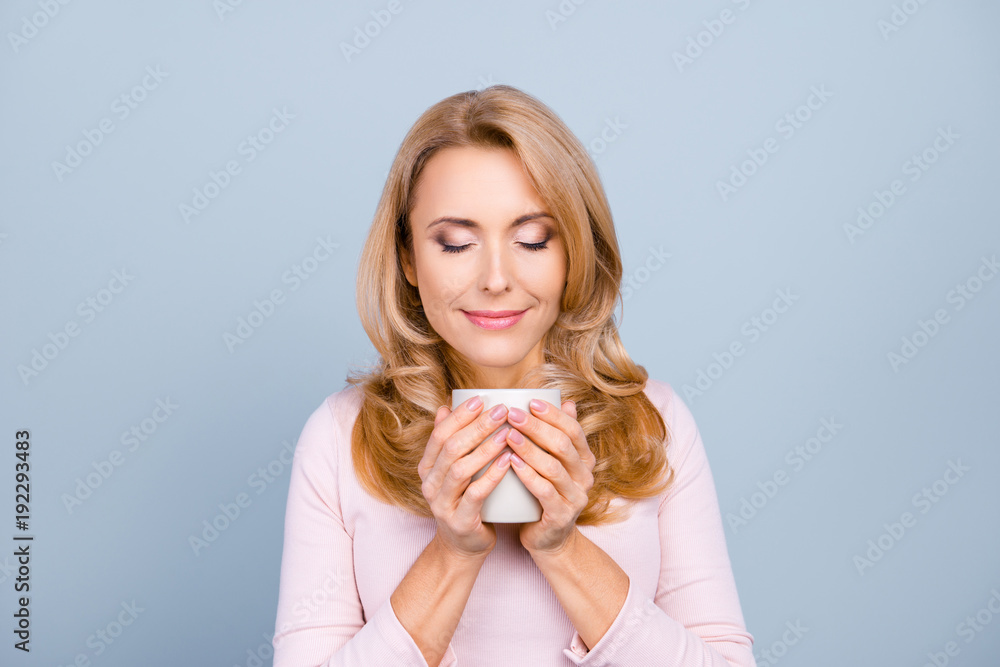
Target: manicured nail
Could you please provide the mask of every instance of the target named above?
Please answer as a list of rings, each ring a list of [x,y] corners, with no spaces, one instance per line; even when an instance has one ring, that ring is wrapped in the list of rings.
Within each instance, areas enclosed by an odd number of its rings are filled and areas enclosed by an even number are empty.
[[[544,412],[546,409],[546,405],[544,402],[537,399],[532,399],[529,404],[531,408],[537,412]]]
[[[510,440],[516,444],[520,444],[524,442],[523,435],[519,431],[511,429],[510,434]]]
[[[518,408],[511,408],[508,415],[508,420],[515,423],[523,423],[526,418],[526,413]]]
[[[510,463],[515,467],[520,469],[524,467],[524,462],[517,454],[511,453],[510,456]]]
[[[505,469],[509,465],[511,456],[511,452],[505,451],[497,460],[497,464],[499,469]]]
[[[482,404],[482,400],[480,396],[476,396],[468,400],[467,406],[470,411],[473,411],[479,408]]]
[[[503,442],[506,438],[509,427],[505,426],[500,430],[496,433],[493,438],[494,442],[498,443]]]
[[[491,410],[490,415],[491,418],[496,421],[500,420],[503,416],[505,411],[505,406],[501,404],[496,406]]]

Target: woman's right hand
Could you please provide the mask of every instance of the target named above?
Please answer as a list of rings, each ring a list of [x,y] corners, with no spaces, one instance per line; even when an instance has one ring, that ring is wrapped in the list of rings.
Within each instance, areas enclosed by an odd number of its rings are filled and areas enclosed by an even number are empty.
[[[496,544],[496,532],[494,526],[482,522],[480,514],[483,502],[503,477],[509,466],[509,451],[500,456],[478,480],[472,482],[472,477],[504,448],[508,426],[504,426],[495,438],[486,439],[499,426],[506,421],[507,409],[501,404],[496,418],[483,409],[481,398],[477,396],[469,399],[453,411],[443,404],[435,417],[435,425],[418,468],[422,483],[422,492],[429,505],[438,524],[437,536],[444,546],[461,556],[485,556]]]

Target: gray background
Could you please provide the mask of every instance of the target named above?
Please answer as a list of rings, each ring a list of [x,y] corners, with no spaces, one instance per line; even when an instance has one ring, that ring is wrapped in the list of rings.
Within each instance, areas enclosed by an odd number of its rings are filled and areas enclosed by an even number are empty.
[[[1000,594],[997,469],[1000,281],[983,265],[1000,251],[996,195],[1000,102],[996,4],[987,1],[614,3],[602,2],[410,3],[306,3],[165,3],[14,1],[0,7],[0,89],[2,352],[0,591],[4,665],[69,665],[81,654],[97,665],[269,665],[289,469],[280,459],[323,398],[343,387],[346,370],[374,354],[357,318],[353,289],[358,255],[396,148],[420,113],[444,96],[496,82],[518,86],[552,107],[591,149],[610,198],[630,285],[623,303],[621,332],[632,358],[682,393],[697,420],[713,470],[742,605],[759,665],[923,665],[935,654],[955,665],[995,665],[1000,651]],[[31,430],[31,654],[13,650],[14,431]],[[232,159],[241,170],[188,222],[179,211]],[[243,492],[251,502],[197,554],[189,541]],[[285,300],[238,346],[224,340],[275,289]],[[276,109],[294,116],[251,161],[240,144],[267,127]],[[717,187],[771,139],[767,161],[725,198]],[[873,208],[896,179],[901,193],[874,223],[851,235],[860,207]],[[54,165],[101,126],[114,127],[68,172]],[[132,602],[142,611],[110,645],[95,638]],[[107,464],[113,471],[77,505],[65,499]],[[366,26],[375,36],[349,59],[342,51]],[[121,435],[145,422],[148,435],[130,450]],[[325,261],[310,262],[319,238],[338,246]],[[939,309],[947,319],[930,337],[917,334]],[[794,297],[784,313],[769,312],[780,289]],[[824,418],[842,426],[817,450]],[[295,264],[313,270],[299,285],[287,277]],[[890,533],[905,511],[913,518],[898,539]],[[913,181],[913,155],[933,160]],[[46,366],[22,378],[37,351]],[[176,406],[160,423],[157,400]],[[743,343],[743,355],[725,359],[733,342]],[[777,123],[799,113],[793,133]],[[811,446],[811,459],[796,459],[795,448]],[[904,337],[916,345],[902,364]],[[78,335],[59,338],[70,322]]]

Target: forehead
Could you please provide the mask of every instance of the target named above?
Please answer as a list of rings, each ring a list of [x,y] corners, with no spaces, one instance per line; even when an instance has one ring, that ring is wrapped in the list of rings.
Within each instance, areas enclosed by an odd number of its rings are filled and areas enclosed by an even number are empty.
[[[427,161],[420,175],[414,191],[413,213],[418,217],[437,213],[468,214],[479,210],[481,214],[501,213],[506,217],[514,210],[543,207],[543,203],[515,153],[511,149],[461,146],[440,149]]]

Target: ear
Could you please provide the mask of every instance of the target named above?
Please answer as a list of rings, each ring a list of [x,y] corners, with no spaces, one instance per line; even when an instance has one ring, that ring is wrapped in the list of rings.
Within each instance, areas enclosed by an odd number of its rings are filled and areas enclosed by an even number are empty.
[[[415,272],[410,254],[405,248],[400,248],[399,253],[400,259],[406,279],[412,286],[417,287],[416,273]]]

